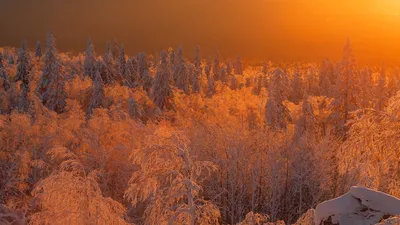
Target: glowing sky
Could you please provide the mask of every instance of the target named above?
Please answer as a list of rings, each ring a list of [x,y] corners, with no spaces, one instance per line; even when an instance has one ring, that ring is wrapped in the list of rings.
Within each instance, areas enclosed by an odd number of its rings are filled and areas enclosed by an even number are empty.
[[[186,55],[192,55],[196,44],[201,45],[205,55],[211,55],[217,47],[223,56],[227,57],[241,53],[246,59],[267,59],[275,61],[302,60],[319,60],[325,57],[338,59],[347,36],[351,38],[357,58],[362,63],[380,62],[383,60],[400,65],[400,0],[34,0],[0,0],[0,45],[18,46],[22,38],[27,40],[31,48],[37,40],[43,41],[47,30],[51,30],[58,39],[58,48],[63,51],[67,50],[84,51],[87,37],[91,36],[99,53],[103,52],[107,40],[117,38],[120,43],[124,43],[128,55],[140,51],[151,53],[170,46],[175,47],[182,43]]]

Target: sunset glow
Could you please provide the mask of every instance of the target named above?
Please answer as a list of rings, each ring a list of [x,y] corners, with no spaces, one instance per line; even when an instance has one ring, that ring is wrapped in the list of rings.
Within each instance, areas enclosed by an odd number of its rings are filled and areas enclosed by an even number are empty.
[[[390,225],[400,225],[400,0],[36,0],[0,0],[0,225]]]

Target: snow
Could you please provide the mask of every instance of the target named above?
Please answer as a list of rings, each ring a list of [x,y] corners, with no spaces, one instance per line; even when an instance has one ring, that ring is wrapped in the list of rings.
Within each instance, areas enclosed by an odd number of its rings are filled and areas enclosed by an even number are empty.
[[[351,187],[349,192],[337,198],[322,203],[317,206],[315,211],[314,222],[317,225],[323,221],[331,217],[333,223],[361,225],[371,224],[375,224],[379,222],[384,215],[400,215],[400,200],[394,197],[381,192],[362,187]]]

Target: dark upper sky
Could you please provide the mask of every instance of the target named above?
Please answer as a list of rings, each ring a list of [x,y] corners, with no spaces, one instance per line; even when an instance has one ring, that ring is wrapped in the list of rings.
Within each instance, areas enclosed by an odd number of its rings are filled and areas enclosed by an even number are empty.
[[[275,61],[300,60],[318,60],[324,57],[338,58],[347,35],[351,38],[358,59],[362,62],[379,62],[384,59],[389,62],[398,63],[400,52],[400,17],[400,1],[395,0],[193,0],[0,0],[0,45],[19,46],[21,39],[27,39],[29,47],[33,47],[37,40],[44,41],[46,31],[51,30],[58,40],[57,45],[61,51],[71,50],[84,51],[88,36],[92,37],[98,53],[103,53],[106,41],[115,38],[125,46],[128,55],[141,51],[152,53],[164,48],[175,47],[182,43],[186,55],[191,56],[197,43],[201,46],[205,55],[212,55],[215,49],[219,47],[222,57],[230,57],[240,53],[247,59],[266,59]]]

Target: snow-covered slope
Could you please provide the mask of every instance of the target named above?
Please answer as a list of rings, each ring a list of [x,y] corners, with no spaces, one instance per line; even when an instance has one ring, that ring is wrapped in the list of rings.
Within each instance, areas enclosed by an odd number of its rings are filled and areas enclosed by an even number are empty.
[[[363,225],[376,224],[381,220],[383,216],[390,215],[400,215],[400,200],[394,197],[381,192],[362,187],[352,187],[349,192],[342,196],[319,204],[316,208],[314,218],[314,223],[318,225],[323,221],[330,218],[334,224],[348,225]]]

